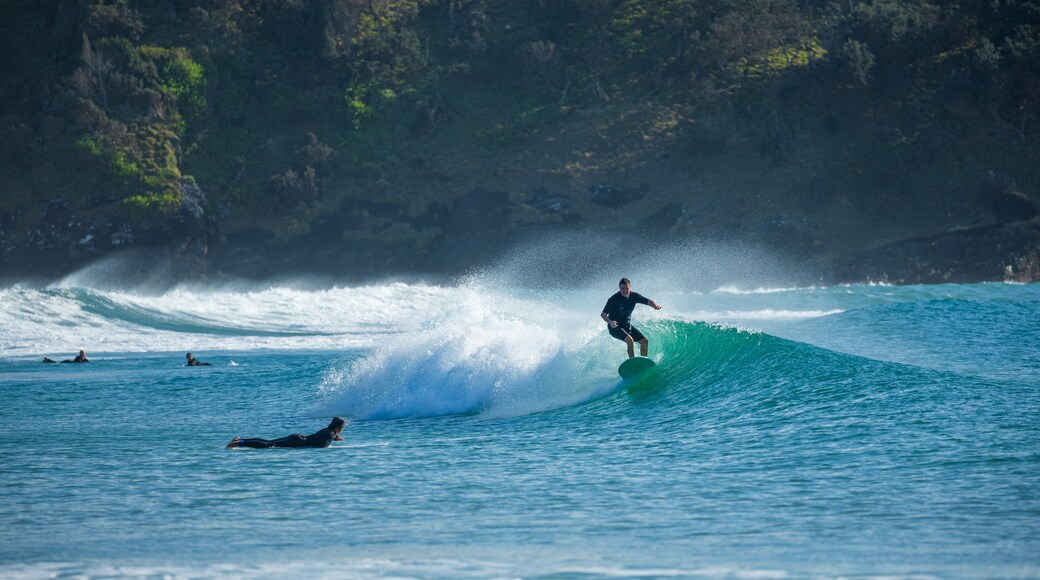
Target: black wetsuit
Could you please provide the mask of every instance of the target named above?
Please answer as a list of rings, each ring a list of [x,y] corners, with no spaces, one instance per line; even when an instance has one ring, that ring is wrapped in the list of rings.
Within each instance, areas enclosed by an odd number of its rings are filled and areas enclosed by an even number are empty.
[[[81,355],[77,355],[74,359],[60,361],[63,363],[86,363],[90,361],[86,357]]]
[[[192,359],[188,362],[187,362],[186,366],[211,366],[211,363],[203,363],[201,362],[196,359]]]
[[[628,297],[622,296],[619,291],[609,298],[603,310],[611,320],[618,322],[618,327],[607,327],[611,336],[623,341],[629,336],[637,342],[646,338],[639,330],[631,325],[631,316],[636,304],[649,304],[649,299],[635,292],[630,292]]]
[[[329,446],[336,436],[330,428],[327,427],[317,432],[307,436],[297,433],[278,439],[271,440],[256,438],[242,439],[237,442],[237,447],[259,448],[257,449],[274,447],[285,448],[323,448]]]

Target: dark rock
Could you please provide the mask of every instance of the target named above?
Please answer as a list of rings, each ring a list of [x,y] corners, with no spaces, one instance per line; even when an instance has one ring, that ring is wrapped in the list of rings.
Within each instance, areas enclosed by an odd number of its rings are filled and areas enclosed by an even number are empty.
[[[1038,214],[1035,202],[1021,192],[1013,189],[1008,189],[990,194],[991,206],[998,220],[1005,222],[1027,221],[1033,219]]]
[[[566,210],[570,207],[570,201],[563,197],[555,196],[550,195],[548,191],[541,187],[533,188],[528,204],[542,212],[551,214],[560,213]]]
[[[93,191],[86,196],[86,207],[93,209],[101,208],[119,200],[120,196],[111,195],[107,195],[104,193],[97,191]]]
[[[125,247],[134,244],[134,237],[132,227],[128,224],[122,224],[116,231],[112,233],[109,239],[110,245],[114,247]]]
[[[317,222],[312,228],[312,232],[324,232],[326,236],[341,239],[344,231],[370,228],[378,230],[394,222],[404,220],[404,209],[399,205],[381,202],[353,201],[343,205],[338,212]]]
[[[3,266],[5,276],[51,277],[60,275],[82,265],[84,259],[102,253],[96,245],[100,231],[96,225],[82,220],[68,201],[62,198],[55,198],[48,201],[43,216],[22,235],[16,235],[14,231],[17,224],[18,213],[10,213],[0,220],[0,262]]]
[[[262,247],[271,243],[274,239],[274,235],[268,231],[253,228],[227,235],[224,241],[223,245],[228,248],[233,249],[241,247]]]
[[[442,227],[446,225],[450,211],[449,207],[442,203],[433,203],[428,205],[424,214],[421,218],[421,223],[426,227]]]
[[[510,236],[509,219],[515,204],[508,192],[476,188],[453,202],[450,206],[436,205],[430,207],[425,218],[420,224],[426,228],[435,227],[442,231],[442,235],[427,248],[431,255],[425,257],[421,265],[426,266],[436,260],[480,262],[492,256],[507,244]]]
[[[221,261],[215,264],[215,268],[220,272],[238,277],[257,279],[263,278],[267,273],[267,262],[265,254],[261,248],[238,247],[226,252]]]
[[[82,254],[95,254],[100,252],[96,246],[97,236],[97,227],[89,223],[87,233],[79,239],[75,246],[75,253]]]
[[[274,240],[274,236],[269,232],[256,229],[248,229],[225,237],[218,246],[211,258],[214,267],[218,272],[237,277],[259,279],[268,275],[268,266],[267,255],[270,246]]]
[[[899,284],[954,283],[972,283],[982,281],[1040,282],[1040,224],[1032,222],[1009,225],[999,224],[953,231],[938,235],[902,241],[836,259],[833,264],[833,275],[836,282],[886,282]]]
[[[206,276],[209,264],[208,257],[208,244],[204,237],[187,236],[168,243],[165,246],[171,260],[172,268],[173,279],[200,279]]]
[[[58,264],[66,260],[78,260],[83,253],[93,253],[93,245],[95,226],[79,219],[71,206],[65,199],[56,198],[49,201],[42,218],[29,229],[25,251],[25,258],[29,261],[36,261],[49,264]]]
[[[591,196],[593,202],[606,207],[619,208],[631,202],[645,197],[649,191],[649,187],[645,185],[636,188],[621,190],[602,184],[597,184],[590,187]]]
[[[510,199],[509,193],[504,191],[492,191],[476,188],[454,202],[447,221],[452,230],[459,231],[465,231],[472,236],[478,229],[495,228],[503,228],[507,225],[509,213]]]
[[[39,249],[55,248],[64,246],[68,243],[70,231],[75,227],[77,222],[67,201],[62,198],[56,198],[48,201],[43,217],[29,231],[30,244]]]
[[[561,213],[570,207],[569,201],[563,198],[547,198],[533,203],[532,206],[544,213]]]
[[[4,263],[7,256],[14,251],[17,247],[14,240],[14,229],[21,211],[15,210],[0,215],[0,264]]]
[[[677,225],[682,217],[687,211],[687,207],[672,203],[669,203],[664,206],[643,220],[640,225],[645,229],[660,231],[666,231]]]
[[[767,218],[760,223],[759,233],[764,242],[774,248],[780,250],[789,255],[801,258],[806,258],[815,252],[821,245],[815,238],[812,225],[804,218],[797,220],[793,220],[782,214]]]
[[[206,200],[205,195],[193,180],[185,179],[180,182],[180,189],[182,194],[181,209],[182,213],[189,219],[198,220],[202,219],[204,212],[203,206]]]

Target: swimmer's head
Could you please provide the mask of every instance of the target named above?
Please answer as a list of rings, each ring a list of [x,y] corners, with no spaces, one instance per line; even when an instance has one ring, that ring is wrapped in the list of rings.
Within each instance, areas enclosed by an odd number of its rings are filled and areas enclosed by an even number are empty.
[[[331,421],[328,428],[333,431],[340,431],[346,426],[346,422],[341,416],[335,416]]]

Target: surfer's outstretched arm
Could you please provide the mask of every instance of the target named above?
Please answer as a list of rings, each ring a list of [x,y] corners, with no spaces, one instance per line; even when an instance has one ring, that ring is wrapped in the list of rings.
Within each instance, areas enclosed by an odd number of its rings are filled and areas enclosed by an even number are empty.
[[[647,305],[648,305],[656,310],[661,310],[662,306],[658,304],[653,300],[648,300]]]

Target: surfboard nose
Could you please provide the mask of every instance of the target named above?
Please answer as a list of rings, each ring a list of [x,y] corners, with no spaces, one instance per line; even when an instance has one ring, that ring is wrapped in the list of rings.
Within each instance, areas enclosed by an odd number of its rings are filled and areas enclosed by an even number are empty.
[[[653,360],[646,357],[638,356],[627,359],[618,367],[618,372],[622,379],[628,379],[642,372],[655,366],[656,364]]]

